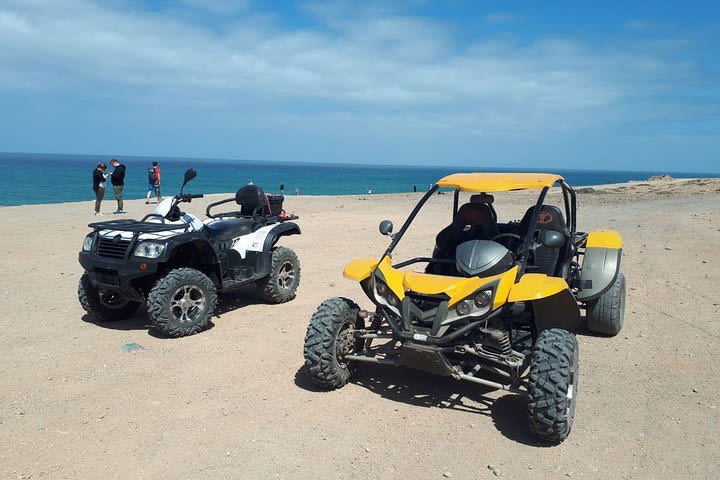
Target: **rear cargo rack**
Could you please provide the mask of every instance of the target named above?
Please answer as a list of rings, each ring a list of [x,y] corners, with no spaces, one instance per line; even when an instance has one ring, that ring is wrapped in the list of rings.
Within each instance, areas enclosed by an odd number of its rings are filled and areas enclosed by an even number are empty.
[[[105,230],[123,231],[137,233],[153,233],[166,231],[179,230],[185,231],[189,228],[190,224],[168,224],[144,222],[146,218],[153,216],[153,214],[147,216],[141,221],[126,219],[98,222],[88,224],[88,227],[92,228],[96,231]]]

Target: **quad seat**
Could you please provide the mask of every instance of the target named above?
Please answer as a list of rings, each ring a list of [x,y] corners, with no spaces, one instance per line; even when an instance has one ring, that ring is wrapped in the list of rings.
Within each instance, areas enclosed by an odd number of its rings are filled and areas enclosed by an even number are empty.
[[[230,219],[224,219],[207,223],[205,225],[205,231],[211,239],[217,242],[227,241],[237,237],[251,233],[254,231],[254,227],[257,222],[251,218],[234,218]]]

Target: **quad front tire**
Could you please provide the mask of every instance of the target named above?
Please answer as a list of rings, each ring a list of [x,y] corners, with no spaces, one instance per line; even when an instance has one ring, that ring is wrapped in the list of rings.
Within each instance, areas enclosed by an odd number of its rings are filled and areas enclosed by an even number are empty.
[[[624,319],[626,288],[626,282],[623,272],[618,272],[617,276],[612,286],[597,299],[589,301],[586,305],[587,328],[592,332],[610,336],[614,336],[618,334],[622,328]]]
[[[84,273],[81,277],[78,286],[78,298],[81,305],[86,312],[92,317],[101,322],[105,322],[121,320],[130,316],[136,311],[141,303],[122,299],[116,293],[109,290],[102,291],[92,284],[88,273]]]
[[[358,316],[359,308],[353,301],[343,298],[332,298],[323,302],[311,318],[306,334],[304,346],[304,357],[312,380],[323,388],[330,389],[336,389],[346,385],[353,373],[353,365],[345,360],[345,356],[356,351],[358,344],[354,335],[356,328],[362,328],[363,320]]]
[[[257,290],[260,297],[268,303],[275,304],[285,303],[295,298],[297,288],[300,281],[300,264],[297,256],[294,251],[285,247],[277,247],[272,250],[271,259],[271,266],[269,275],[257,282]]]
[[[211,316],[215,309],[217,302],[217,296],[214,284],[203,272],[190,268],[180,268],[172,270],[166,275],[158,280],[149,293],[147,303],[148,312],[151,322],[158,330],[171,337],[181,337],[195,334],[207,328]]]
[[[576,403],[579,371],[579,346],[574,335],[562,329],[549,329],[541,332],[535,343],[530,362],[530,369],[527,388],[530,399],[528,404],[529,426],[532,433],[545,441],[556,443],[563,441],[569,434],[572,426]]]

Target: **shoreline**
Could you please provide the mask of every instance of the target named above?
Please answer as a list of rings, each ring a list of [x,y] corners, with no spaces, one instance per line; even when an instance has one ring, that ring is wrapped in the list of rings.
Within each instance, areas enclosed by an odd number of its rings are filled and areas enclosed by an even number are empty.
[[[720,176],[717,177],[704,177],[634,180],[618,183],[583,185],[573,186],[579,197],[596,194],[606,194],[615,190],[624,193],[630,193],[622,190],[632,189],[636,193],[654,193],[641,191],[648,188],[670,187],[670,191],[664,192],[667,196],[682,197],[682,190],[674,191],[677,187],[688,186],[710,186],[706,189],[701,188],[689,193],[687,196],[720,194]],[[339,194],[328,195],[324,194],[307,194],[301,195],[285,194],[286,201],[298,198],[314,198],[318,199],[341,198],[347,199],[356,198],[391,198],[410,195],[423,195],[427,190],[420,190],[416,192],[410,192]],[[44,203],[31,203],[15,205],[0,205],[0,209],[24,207],[81,204],[94,202],[94,199],[89,198],[85,200],[78,200],[62,202]],[[205,194],[205,198],[226,197],[234,195],[233,192]],[[106,192],[106,196],[103,203],[116,201],[114,197]],[[126,202],[144,201],[144,197],[140,198],[128,198],[122,198]],[[157,205],[152,200],[148,206]]]

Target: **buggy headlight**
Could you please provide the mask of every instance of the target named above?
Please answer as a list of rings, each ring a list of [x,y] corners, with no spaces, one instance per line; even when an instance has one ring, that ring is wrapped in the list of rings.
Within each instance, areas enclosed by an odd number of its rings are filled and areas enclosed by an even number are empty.
[[[86,236],[83,242],[82,250],[88,252],[92,250],[92,249],[94,237],[91,233],[91,235]]]
[[[457,304],[454,308],[457,317],[462,317],[469,316],[476,317],[486,315],[492,308],[493,288],[485,288],[484,290],[476,291],[472,296],[468,297]]]
[[[153,242],[143,242],[138,244],[134,251],[134,255],[138,257],[152,258],[156,258],[160,256],[165,248],[165,244]]]
[[[480,292],[475,295],[474,300],[476,306],[480,308],[484,308],[488,306],[492,299],[492,290],[488,289],[490,290],[485,290]]]
[[[382,305],[388,306],[399,315],[399,308],[402,303],[401,301],[390,288],[390,287],[381,280],[373,278],[372,282],[370,284],[370,288],[374,290],[373,293],[376,300]]]

